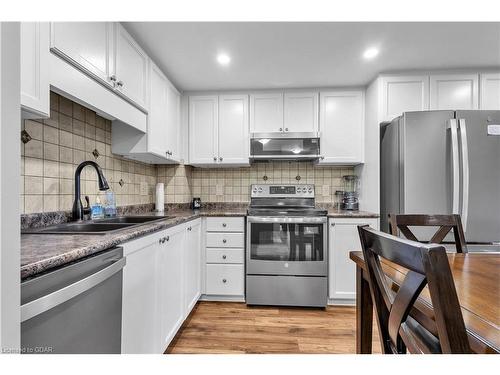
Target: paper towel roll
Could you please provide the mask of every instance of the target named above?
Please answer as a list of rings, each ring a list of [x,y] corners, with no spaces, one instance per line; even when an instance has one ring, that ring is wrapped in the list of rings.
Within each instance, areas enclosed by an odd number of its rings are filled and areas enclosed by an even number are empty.
[[[164,210],[164,184],[162,183],[157,183],[156,186],[156,211],[161,212],[165,211]]]

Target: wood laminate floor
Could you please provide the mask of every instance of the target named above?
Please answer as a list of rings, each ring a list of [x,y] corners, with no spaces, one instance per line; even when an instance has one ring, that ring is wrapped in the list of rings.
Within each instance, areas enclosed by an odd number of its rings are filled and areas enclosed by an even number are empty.
[[[287,308],[275,307],[249,307],[243,303],[215,302],[199,302],[174,339],[166,352],[175,354],[188,353],[224,353],[228,354],[243,353],[316,353],[321,354],[332,353],[351,354],[355,353],[355,307],[330,306],[325,309]],[[373,353],[380,353],[380,346],[377,333],[374,331],[373,344]]]

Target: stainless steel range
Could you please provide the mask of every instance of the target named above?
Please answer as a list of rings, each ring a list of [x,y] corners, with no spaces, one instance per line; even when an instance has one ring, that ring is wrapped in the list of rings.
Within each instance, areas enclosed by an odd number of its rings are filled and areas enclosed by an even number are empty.
[[[315,209],[315,196],[314,185],[251,185],[251,200],[247,218],[246,277],[246,304],[263,305],[312,306],[323,307],[327,305],[327,272],[328,268],[327,257],[327,210]]]

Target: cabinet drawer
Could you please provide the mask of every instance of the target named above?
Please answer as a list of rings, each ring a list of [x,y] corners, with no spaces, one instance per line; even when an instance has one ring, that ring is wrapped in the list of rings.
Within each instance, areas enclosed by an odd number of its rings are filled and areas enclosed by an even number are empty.
[[[207,217],[207,232],[244,232],[244,217]]]
[[[219,263],[240,264],[244,264],[244,249],[230,249],[206,248],[206,263]]]
[[[206,293],[212,295],[244,295],[244,265],[228,264],[223,265],[219,264],[208,264],[206,267]]]
[[[211,233],[207,233],[206,244],[207,247],[214,247],[218,248],[222,247],[243,248],[244,246],[244,233],[217,233],[213,232]]]

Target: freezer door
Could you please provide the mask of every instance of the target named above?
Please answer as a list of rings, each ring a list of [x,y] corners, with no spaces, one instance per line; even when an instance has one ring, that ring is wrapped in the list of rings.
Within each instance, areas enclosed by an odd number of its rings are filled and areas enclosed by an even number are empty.
[[[487,129],[493,129],[492,125],[500,125],[500,111],[457,111],[456,116],[459,126],[461,157],[461,182],[462,186],[460,208],[467,242],[489,243],[493,242],[500,243],[500,135],[494,135]]]
[[[381,230],[387,233],[389,232],[388,218],[388,214],[393,213],[395,214],[400,213],[400,172],[399,167],[400,163],[399,154],[399,135],[400,121],[403,117],[398,117],[388,124],[384,124],[381,130],[380,156],[381,170],[381,177],[380,181],[381,185],[380,192],[381,196]]]
[[[408,214],[442,214],[453,213],[453,155],[454,144],[452,132],[450,128],[450,121],[454,116],[453,111],[430,111],[428,112],[408,112],[403,115],[404,120],[401,127],[401,166],[402,202],[401,212]]]

